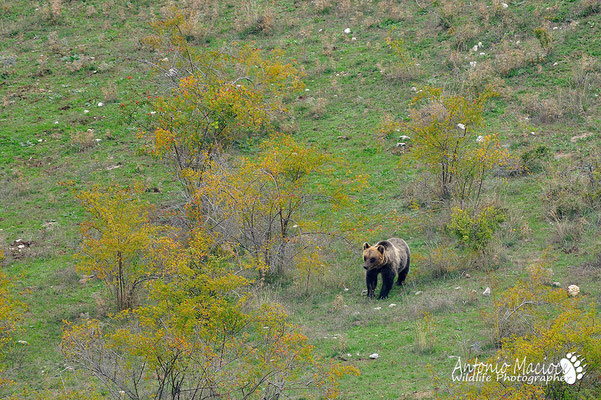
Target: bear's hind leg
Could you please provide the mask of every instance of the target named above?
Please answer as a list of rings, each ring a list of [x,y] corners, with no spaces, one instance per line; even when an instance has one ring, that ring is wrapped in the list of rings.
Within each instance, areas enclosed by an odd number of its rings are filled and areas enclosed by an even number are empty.
[[[387,298],[390,291],[392,287],[394,282],[395,274],[392,270],[387,270],[382,272],[382,274],[383,284],[380,292],[379,299],[383,299]]]
[[[409,266],[407,267],[399,273],[397,280],[397,285],[400,286],[402,285],[405,280],[407,275],[409,271]]]
[[[407,254],[407,260],[406,267],[398,274],[397,283],[398,286],[401,286],[405,280],[407,275],[409,271],[410,265],[410,256],[411,255]]]

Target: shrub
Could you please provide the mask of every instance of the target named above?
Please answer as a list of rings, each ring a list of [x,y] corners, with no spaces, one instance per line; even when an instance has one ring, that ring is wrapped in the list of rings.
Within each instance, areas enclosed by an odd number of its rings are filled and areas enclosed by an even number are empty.
[[[543,170],[544,162],[548,161],[550,157],[551,153],[550,149],[545,145],[540,145],[534,148],[530,149],[523,152],[520,157],[523,168],[529,173],[534,173],[539,172]]]
[[[344,374],[357,372],[356,368],[324,363],[316,356],[306,337],[290,322],[282,308],[276,305],[263,304],[259,307],[252,307],[252,296],[245,290],[251,282],[240,275],[240,265],[210,254],[212,235],[207,235],[201,227],[191,232],[189,242],[185,247],[173,242],[169,247],[166,257],[170,280],[155,280],[149,286],[150,302],[133,310],[123,312],[103,323],[97,320],[88,320],[78,325],[68,324],[63,334],[61,346],[66,359],[89,372],[105,385],[114,398],[121,398],[120,392],[132,399],[154,398],[159,399],[198,399],[222,397],[239,398],[280,398],[291,392],[301,396],[317,392],[324,398],[336,398],[339,392],[338,379]]]
[[[3,270],[0,270],[0,386],[10,382],[4,375],[4,359],[13,339],[13,335],[18,331],[18,323],[22,317],[24,306],[14,295],[12,286],[10,280]]]
[[[82,151],[86,149],[90,148],[96,145],[95,134],[94,129],[88,129],[85,131],[78,131],[71,133],[70,137],[72,146],[78,149],[78,151]]]
[[[506,363],[512,367],[506,371],[509,378],[523,372],[513,367],[517,361],[535,365],[539,363],[546,365],[557,363],[569,353],[579,353],[587,360],[586,373],[577,385],[567,385],[563,380],[537,384],[533,384],[515,379],[500,380],[492,379],[482,384],[472,383],[461,386],[462,398],[470,399],[493,398],[520,399],[550,399],[598,398],[600,389],[596,377],[601,367],[601,325],[596,308],[579,305],[580,301],[577,297],[569,297],[563,289],[554,289],[547,285],[548,273],[547,260],[544,258],[529,268],[529,277],[506,290],[496,299],[492,315],[496,343],[501,346],[497,353],[485,362],[500,365]],[[563,376],[561,368],[557,371]]]
[[[479,210],[475,210],[471,209],[465,210],[458,208],[454,208],[451,216],[451,220],[447,226],[448,231],[457,238],[462,247],[475,252],[480,252],[486,249],[494,234],[499,228],[506,218],[505,212],[493,206],[489,206]]]
[[[115,186],[104,190],[95,186],[92,190],[80,192],[77,196],[87,212],[89,218],[81,224],[82,240],[82,251],[76,255],[78,262],[76,269],[84,274],[93,275],[104,281],[113,292],[117,309],[122,310],[132,307],[137,292],[145,281],[153,278],[158,272],[150,256],[150,251],[155,243],[155,235],[158,229],[150,224],[149,215],[150,208],[140,200],[141,187],[137,186],[126,189]]]
[[[480,198],[485,180],[494,168],[505,163],[510,154],[501,147],[497,134],[477,137],[476,132],[484,123],[483,115],[484,107],[488,99],[496,93],[489,88],[472,101],[460,96],[445,95],[441,89],[425,88],[420,90],[411,102],[410,121],[404,125],[405,130],[411,138],[412,146],[410,157],[417,161],[425,164],[437,178],[436,196],[443,201],[456,200],[462,204],[470,201],[477,204]]]
[[[348,217],[342,216],[335,222],[325,217],[328,210],[348,210],[354,202],[349,195],[363,186],[364,177],[346,177],[342,179],[332,179],[332,167],[335,163],[329,156],[295,141],[292,137],[279,134],[273,136],[261,145],[262,151],[253,158],[243,158],[233,167],[213,165],[203,176],[204,185],[197,190],[195,199],[204,206],[200,211],[207,220],[208,227],[218,232],[220,237],[252,256],[258,266],[263,266],[281,275],[291,259],[304,256],[305,252],[313,252],[315,248],[314,238],[331,236],[342,231]],[[310,184],[327,177],[328,184]],[[317,268],[309,262],[300,263],[309,268]],[[307,269],[307,279],[312,273]]]
[[[422,319],[416,321],[415,326],[415,347],[417,352],[423,354],[431,353],[433,350],[435,342],[434,332],[436,327],[436,325],[432,316],[430,313],[426,312]]]
[[[420,74],[419,65],[411,54],[404,41],[402,38],[393,38],[393,30],[389,30],[388,35],[385,40],[391,52],[393,53],[395,60],[388,70],[387,75],[391,78],[406,82],[417,78]]]
[[[168,96],[159,97],[154,104],[157,115],[157,125],[151,135],[152,151],[156,156],[169,158],[173,163],[174,169],[188,196],[192,196],[202,177],[202,172],[208,168],[215,157],[237,140],[250,135],[268,131],[272,128],[271,124],[276,115],[288,113],[283,103],[283,97],[302,87],[299,71],[290,64],[282,62],[282,53],[274,49],[268,56],[252,45],[238,46],[234,44],[232,49],[226,51],[200,50],[190,45],[179,33],[184,20],[182,15],[177,15],[172,18],[154,24],[155,34],[144,40],[162,53],[160,57],[169,54],[169,63],[161,61],[158,65],[159,72],[170,79],[175,88]]]
[[[424,256],[422,253],[416,253],[412,256],[415,266],[417,276],[425,278],[439,278],[444,277],[459,270],[459,267],[463,264],[460,257],[457,253],[454,248],[444,244],[438,244],[440,245],[430,246],[426,251]]]

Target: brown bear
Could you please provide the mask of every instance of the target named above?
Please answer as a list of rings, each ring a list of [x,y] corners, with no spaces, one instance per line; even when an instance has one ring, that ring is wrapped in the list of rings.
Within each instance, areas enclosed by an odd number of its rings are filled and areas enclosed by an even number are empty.
[[[374,298],[378,278],[378,274],[382,273],[383,284],[378,299],[385,299],[388,295],[393,285],[395,276],[398,274],[397,285],[401,286],[409,271],[410,261],[410,251],[408,245],[404,240],[397,238],[389,238],[391,239],[381,241],[372,246],[367,242],[363,244],[363,251],[364,267],[366,271],[367,294],[369,298]]]

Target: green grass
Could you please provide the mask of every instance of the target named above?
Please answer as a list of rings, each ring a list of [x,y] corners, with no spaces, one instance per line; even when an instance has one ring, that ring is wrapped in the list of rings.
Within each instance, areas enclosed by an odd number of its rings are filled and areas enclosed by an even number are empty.
[[[138,40],[149,32],[148,19],[159,14],[159,5],[150,1],[112,2],[97,0],[64,3],[61,16],[55,23],[46,16],[47,2],[0,1],[0,173],[0,249],[21,238],[36,242],[24,259],[8,258],[4,265],[28,307],[18,339],[29,342],[9,353],[10,375],[21,386],[60,388],[65,365],[58,348],[64,320],[77,321],[86,316],[100,316],[93,293],[104,294],[101,283],[95,281],[82,285],[73,269],[72,254],[78,250],[78,225],[84,218],[72,194],[95,184],[126,183],[138,180],[161,191],[146,196],[158,205],[179,203],[180,192],[168,165],[143,155],[135,133],[152,125],[146,98],[165,91],[157,76],[153,78],[143,60],[152,57]],[[234,40],[253,40],[260,49],[283,48],[287,57],[305,70],[306,91],[290,100],[299,128],[295,135],[302,140],[348,161],[351,171],[369,174],[372,187],[358,196],[366,213],[396,210],[411,218],[415,213],[406,208],[401,197],[405,186],[420,174],[389,151],[396,143],[396,139],[377,140],[377,126],[386,114],[405,119],[412,86],[427,84],[459,90],[458,74],[446,63],[455,38],[439,26],[432,9],[420,9],[414,1],[401,1],[408,18],[396,19],[380,9],[377,1],[371,9],[353,3],[350,12],[338,12],[335,2],[325,14],[316,13],[310,2],[285,1],[273,6],[277,17],[272,35],[241,33],[233,29],[238,8],[225,2],[207,45],[216,47]],[[552,229],[544,217],[539,198],[545,171],[530,176],[514,177],[494,187],[504,204],[527,221],[533,232],[527,241],[505,249],[510,262],[492,273],[470,271],[473,278],[411,279],[405,289],[394,289],[387,302],[371,302],[359,295],[364,286],[359,250],[348,250],[336,264],[335,276],[305,297],[288,288],[270,288],[266,294],[285,304],[293,320],[302,326],[321,355],[336,359],[351,354],[345,362],[359,367],[362,375],[343,379],[343,398],[436,398],[444,396],[454,361],[450,356],[460,355],[461,343],[477,344],[482,356],[493,354],[488,331],[479,311],[490,308],[490,299],[479,294],[496,281],[495,291],[511,284],[527,264],[549,246]],[[578,16],[579,2],[562,2],[552,20],[553,50],[545,61],[516,69],[505,80],[507,92],[488,107],[486,132],[497,132],[516,154],[544,143],[553,154],[581,152],[600,144],[598,135],[601,117],[598,86],[589,89],[590,106],[584,115],[567,115],[552,124],[542,124],[526,117],[519,95],[533,93],[552,98],[569,86],[568,75],[572,64],[583,52],[597,58],[601,53],[601,15]],[[503,38],[513,42],[533,37],[532,29],[544,23],[543,17],[532,17],[535,6],[541,11],[555,2],[511,4],[505,14],[491,17],[498,27],[486,28],[475,5],[493,3],[480,0],[463,12],[482,32],[467,41],[459,73],[464,74],[475,55],[469,48],[481,40],[488,58]],[[418,80],[407,82],[387,79],[379,70],[394,61],[384,41],[391,25],[402,36],[424,72]],[[569,268],[593,257],[599,244],[594,228],[584,235],[578,253],[564,254],[555,249],[554,279],[565,283],[574,280]],[[431,353],[418,353],[414,345],[415,324],[424,310],[432,312],[436,325]],[[415,252],[424,252],[432,240],[417,229],[412,217],[407,224],[386,228],[405,238]],[[83,152],[73,147],[70,134],[92,128],[100,142]],[[318,119],[311,117],[308,97],[328,99],[325,114]],[[86,57],[89,61],[80,71],[69,72],[68,62]],[[118,89],[115,101],[106,101],[101,90],[112,84]],[[331,308],[336,294],[342,295],[345,307],[339,312]],[[233,150],[253,154],[256,139]],[[580,282],[593,299],[601,294],[595,286]],[[50,220],[57,223],[55,229],[46,233],[42,225]],[[591,136],[571,143],[570,137],[592,131]],[[379,21],[370,28],[360,22],[369,16]],[[478,292],[474,300],[462,304],[472,289]],[[59,42],[53,47],[47,40],[55,31]],[[329,53],[323,49],[328,40],[336,47]],[[378,361],[367,358],[374,351],[380,354]],[[86,7],[94,6],[96,12],[87,16]],[[45,65],[38,63],[41,55],[48,57]],[[342,34],[347,26],[353,30],[351,35]],[[579,23],[570,27],[568,17]]]

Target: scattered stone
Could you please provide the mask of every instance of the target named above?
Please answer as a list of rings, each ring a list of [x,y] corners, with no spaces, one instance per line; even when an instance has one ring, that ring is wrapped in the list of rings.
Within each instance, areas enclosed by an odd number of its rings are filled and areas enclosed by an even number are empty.
[[[561,287],[561,286],[560,282],[552,282],[552,286],[555,287]]]
[[[398,138],[401,140],[410,140],[410,137],[406,135],[403,135]]]
[[[501,3],[502,7],[505,9],[507,9],[509,7],[507,3]]]
[[[406,145],[406,143],[402,142],[398,142],[396,145],[396,147],[405,147]]]
[[[461,288],[462,287],[458,286],[453,289],[457,290],[460,290]]]
[[[17,343],[24,345],[29,345],[29,343],[27,341],[23,340],[18,340]]]
[[[16,259],[22,258],[26,255],[24,254],[26,250],[26,249],[30,248],[34,243],[33,241],[26,241],[22,239],[17,239],[9,245],[9,249],[11,253],[11,256]]]
[[[357,40],[357,38],[356,37],[352,37],[351,41],[356,42]]]
[[[470,67],[474,68],[477,64],[477,61],[470,61]]]
[[[344,135],[341,135],[336,138],[339,140],[347,140],[351,139],[349,137]]]
[[[580,292],[580,288],[576,285],[572,285],[568,286],[568,294],[573,297],[577,296]]]
[[[419,295],[423,293],[422,291],[419,291],[415,292],[415,295]]]
[[[480,135],[476,138],[476,142],[478,143],[481,143],[484,139],[482,135]]]
[[[486,288],[482,294],[484,296],[489,296],[491,295],[491,291],[490,287],[486,287]]]
[[[120,168],[121,166],[121,165],[119,162],[118,164],[106,167],[105,169],[108,171]]]
[[[346,28],[344,31],[345,34],[349,34],[351,33],[351,29],[350,28]]]
[[[374,310],[381,310],[381,307],[374,307]]]
[[[86,109],[82,112],[84,112],[84,114],[90,113],[88,112],[90,111]]]
[[[366,296],[368,292],[367,289],[363,289],[365,290],[362,290],[361,295],[362,296]]]
[[[468,273],[466,273],[465,276],[465,278],[469,278],[467,279],[471,278],[471,275]]]
[[[97,105],[98,107],[102,107],[104,104],[101,102],[100,101]]]
[[[465,130],[465,125],[461,123],[458,123],[457,126],[459,129],[464,130]]]
[[[377,353],[372,353],[374,354],[370,354],[369,357],[371,359],[377,359],[379,358],[379,354]]]
[[[391,303],[388,307],[391,308],[398,306],[394,303]]]

